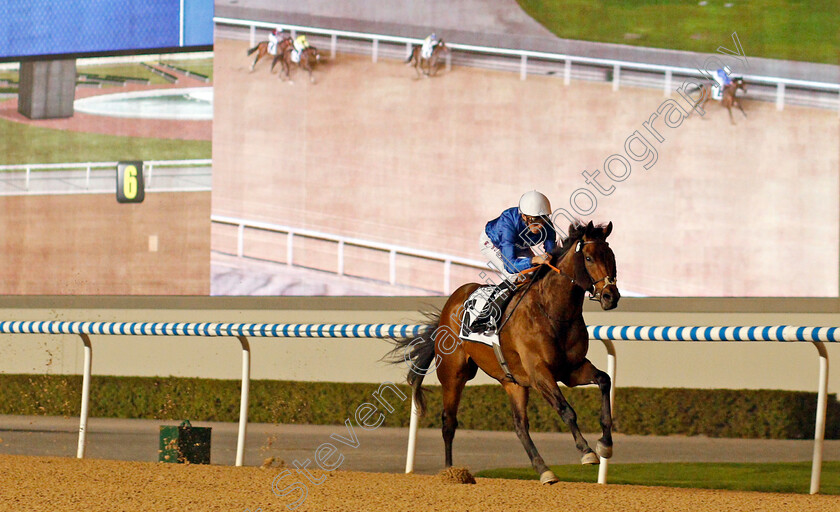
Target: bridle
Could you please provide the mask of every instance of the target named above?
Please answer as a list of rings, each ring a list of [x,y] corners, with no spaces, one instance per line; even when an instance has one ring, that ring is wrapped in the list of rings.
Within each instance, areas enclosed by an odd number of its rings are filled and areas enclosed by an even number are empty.
[[[610,285],[616,285],[617,279],[608,275],[598,280],[594,280],[588,270],[584,269],[592,283],[589,287],[585,288],[575,279],[564,272],[564,271],[548,262],[543,263],[554,271],[571,281],[573,285],[581,286],[584,290],[590,293],[589,299],[595,301],[600,301],[603,290]],[[609,246],[608,242],[601,240],[594,240],[586,241],[578,240],[574,254],[582,252],[583,246],[591,244],[603,244]],[[598,290],[595,285],[603,281],[604,285]]]

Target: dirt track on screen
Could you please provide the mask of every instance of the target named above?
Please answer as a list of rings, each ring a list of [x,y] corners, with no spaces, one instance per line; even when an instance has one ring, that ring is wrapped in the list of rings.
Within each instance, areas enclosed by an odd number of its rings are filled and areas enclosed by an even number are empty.
[[[668,511],[680,510],[703,511],[823,511],[840,509],[840,497],[682,489],[655,487],[563,483],[544,488],[534,481],[478,479],[475,485],[452,484],[436,476],[429,476],[335,471],[331,473],[312,472],[313,478],[324,480],[320,485],[307,484],[309,493],[296,511],[484,511],[539,510]],[[273,467],[267,468],[162,464],[104,460],[0,455],[0,510],[101,511],[237,511],[282,511],[302,495],[297,490],[282,498],[271,492],[272,481],[284,469]],[[278,487],[291,485],[295,479],[287,476]]]

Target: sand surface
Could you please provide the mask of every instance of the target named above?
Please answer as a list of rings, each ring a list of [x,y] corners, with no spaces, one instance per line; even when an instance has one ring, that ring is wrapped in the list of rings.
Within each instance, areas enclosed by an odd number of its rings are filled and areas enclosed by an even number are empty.
[[[312,478],[324,480],[317,486],[293,472],[275,486],[280,491],[298,481],[304,482],[308,494],[295,510],[306,511],[475,511],[549,510],[660,511],[692,510],[727,511],[819,511],[840,510],[840,497],[682,489],[656,487],[562,483],[545,488],[534,481],[517,481],[479,478],[475,485],[454,484],[432,476],[334,471],[330,473],[312,471]],[[271,493],[272,481],[285,469],[277,468],[184,465],[104,460],[0,455],[0,510],[101,511],[162,511],[166,510],[262,512],[288,510],[286,506],[301,498],[302,494],[293,490],[283,497]]]

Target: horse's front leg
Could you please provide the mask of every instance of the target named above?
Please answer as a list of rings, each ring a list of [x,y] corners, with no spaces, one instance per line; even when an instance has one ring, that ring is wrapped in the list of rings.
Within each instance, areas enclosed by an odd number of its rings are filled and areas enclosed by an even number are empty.
[[[730,120],[732,125],[735,125],[734,117],[732,113],[732,106],[728,104],[727,109],[729,114]]]
[[[578,369],[572,372],[566,384],[570,387],[591,384],[597,384],[600,390],[602,399],[602,404],[600,416],[600,422],[602,429],[602,437],[598,441],[596,445],[596,453],[600,456],[606,459],[611,458],[613,443],[611,433],[613,424],[611,402],[610,398],[611,382],[609,375],[598,369],[587,359]]]
[[[574,438],[576,446],[582,455],[581,464],[598,464],[600,461],[581,433],[577,421],[576,413],[570,404],[566,400],[548,368],[542,363],[538,363],[531,373],[534,387],[540,392],[569,428]]]
[[[529,434],[529,423],[527,415],[527,407],[529,395],[529,389],[509,381],[503,381],[502,384],[509,398],[513,414],[515,431],[531,461],[534,468],[540,476],[540,482],[543,484],[552,484],[559,481],[555,474],[548,468],[543,459],[539,454]]]

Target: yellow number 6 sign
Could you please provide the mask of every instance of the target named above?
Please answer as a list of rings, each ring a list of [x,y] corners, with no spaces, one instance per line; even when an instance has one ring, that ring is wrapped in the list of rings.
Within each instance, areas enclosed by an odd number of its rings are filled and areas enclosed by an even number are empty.
[[[121,203],[138,203],[144,201],[143,161],[124,161],[117,164],[117,184],[116,191],[117,201]]]

